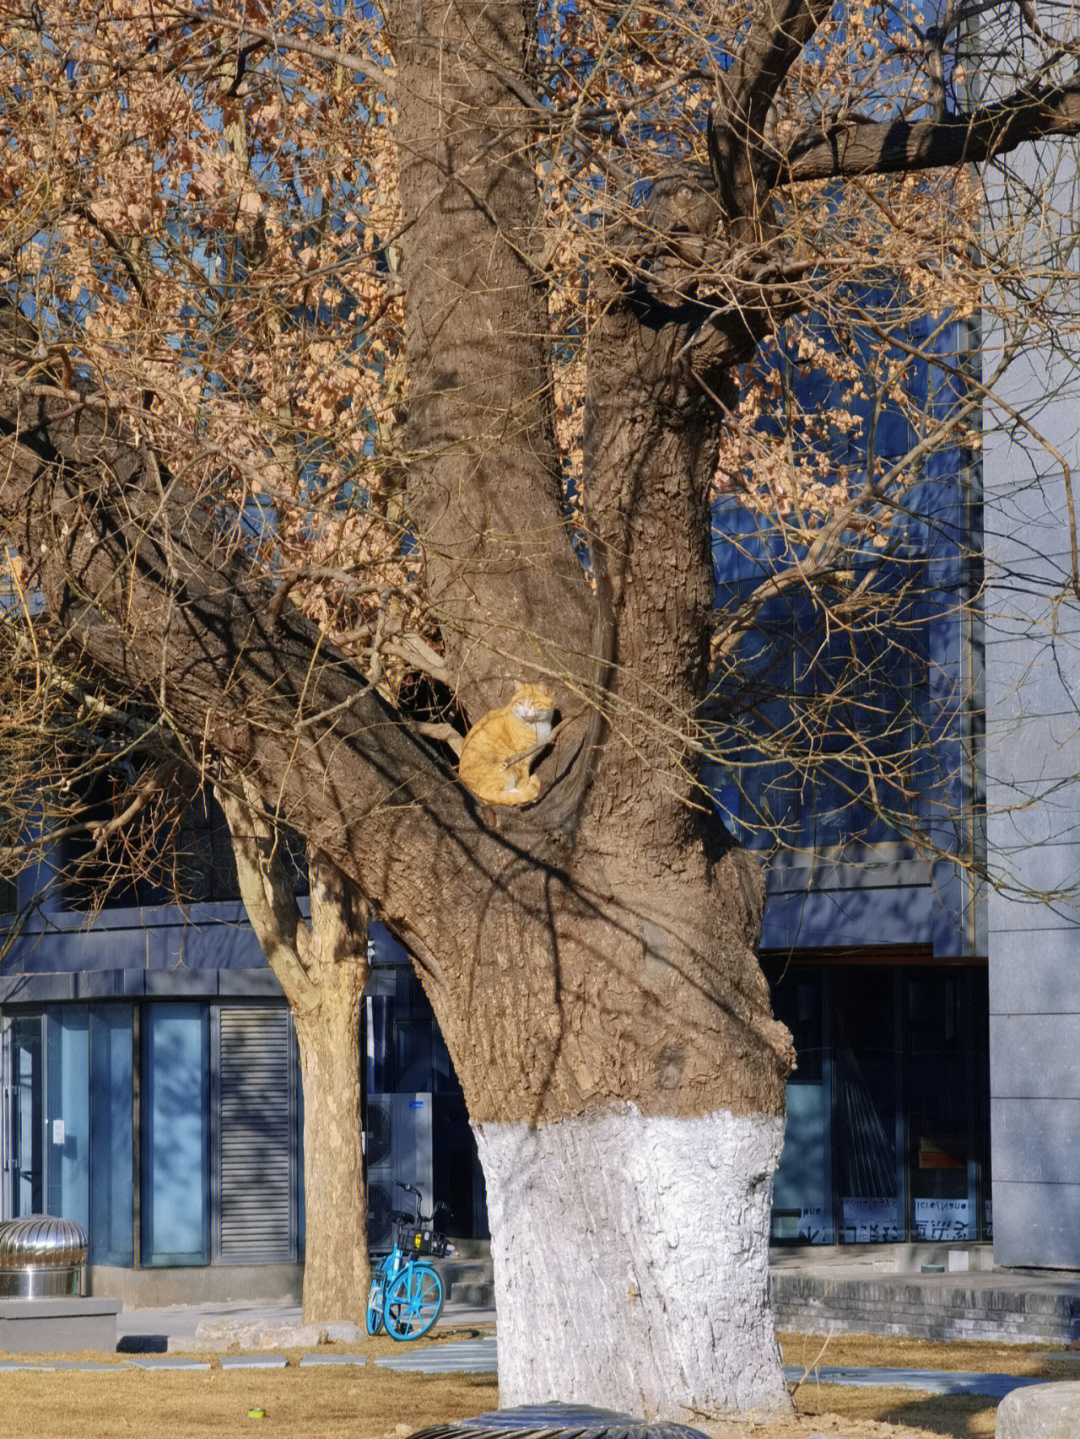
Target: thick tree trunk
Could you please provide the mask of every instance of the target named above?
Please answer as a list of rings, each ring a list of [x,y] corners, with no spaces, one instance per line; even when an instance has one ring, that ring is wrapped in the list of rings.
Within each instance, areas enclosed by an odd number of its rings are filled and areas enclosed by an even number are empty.
[[[500,1340],[500,1403],[509,1405],[567,1398],[647,1416],[691,1421],[724,1410],[773,1411],[789,1408],[767,1296],[768,1239],[772,1176],[782,1144],[783,1120],[724,1111],[693,1118],[649,1117],[628,1102],[622,1108],[539,1126],[517,1123],[480,1125],[476,1134],[486,1179],[496,1281]]]
[[[763,888],[755,865],[733,850],[707,858],[700,843],[669,849],[667,865],[613,830],[607,852],[586,862],[580,851],[568,874],[507,866],[478,933],[444,919],[471,965],[468,1004],[447,1006],[436,987],[429,988],[465,1090],[487,1182],[500,1334],[500,1397],[504,1404],[558,1400],[614,1406],[642,1416],[689,1419],[715,1413],[790,1409],[766,1296],[771,1182],[783,1137],[783,1076],[791,1061],[790,1036],[767,1015],[767,992],[750,945],[757,937]]]
[[[303,1317],[305,1324],[343,1318],[362,1325],[369,1281],[362,1143],[363,1124],[360,1076],[359,1015],[367,968],[340,964],[321,977],[318,1006],[295,1014],[304,1096],[304,1184],[307,1237],[303,1295]]]

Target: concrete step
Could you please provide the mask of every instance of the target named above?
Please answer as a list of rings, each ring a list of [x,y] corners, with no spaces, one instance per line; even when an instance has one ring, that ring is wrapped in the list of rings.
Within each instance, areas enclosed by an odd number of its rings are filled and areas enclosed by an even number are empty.
[[[774,1268],[770,1274],[770,1302],[779,1329],[815,1333],[868,1333],[888,1337],[901,1336],[942,1341],[985,1340],[1000,1343],[1070,1343],[1080,1335],[1080,1275],[1051,1275],[1046,1270],[1029,1276],[1019,1271],[858,1275],[829,1265],[814,1273]]]
[[[455,1258],[459,1260],[472,1259],[490,1261],[491,1253],[491,1244],[490,1239],[477,1239],[448,1236],[456,1251]]]
[[[494,1304],[493,1268],[490,1254],[459,1255],[435,1261],[435,1266],[439,1271],[445,1285],[447,1299],[477,1307],[487,1307]]]

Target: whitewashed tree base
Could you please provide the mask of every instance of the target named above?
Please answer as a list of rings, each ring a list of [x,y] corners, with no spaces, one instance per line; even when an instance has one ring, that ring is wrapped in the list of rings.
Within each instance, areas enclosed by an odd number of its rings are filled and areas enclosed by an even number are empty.
[[[621,1111],[533,1127],[516,1123],[478,1125],[477,1138],[486,1181],[497,1299],[500,1406],[557,1400],[598,1405],[649,1418],[666,1417],[691,1422],[718,1413],[782,1412],[791,1410],[767,1299],[768,1247],[772,1178],[783,1142],[783,1120],[721,1112],[693,1119],[645,1117],[629,1104]]]

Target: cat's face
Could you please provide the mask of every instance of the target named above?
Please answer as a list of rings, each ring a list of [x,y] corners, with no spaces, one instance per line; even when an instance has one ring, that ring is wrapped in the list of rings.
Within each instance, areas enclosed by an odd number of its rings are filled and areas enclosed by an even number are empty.
[[[550,718],[554,710],[554,701],[550,693],[540,685],[519,685],[511,702],[513,711],[519,718],[528,723]]]

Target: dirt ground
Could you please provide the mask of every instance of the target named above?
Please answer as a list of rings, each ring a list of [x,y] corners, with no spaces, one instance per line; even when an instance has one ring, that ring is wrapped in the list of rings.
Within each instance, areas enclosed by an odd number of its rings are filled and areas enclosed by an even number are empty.
[[[146,1372],[123,1365],[124,1356],[96,1354],[77,1357],[109,1363],[109,1371],[0,1372],[0,1439],[116,1439],[130,1435],[145,1439],[273,1439],[402,1439],[417,1429],[498,1407],[495,1376],[396,1374],[372,1365],[299,1367],[300,1353],[291,1353],[285,1370],[224,1371],[219,1356],[206,1355],[212,1366],[208,1372]],[[975,1397],[949,1398],[906,1389],[864,1389],[815,1384],[813,1365],[901,1366],[1038,1375],[1047,1378],[1080,1378],[1080,1355],[1045,1349],[983,1344],[940,1344],[855,1337],[789,1335],[781,1338],[785,1363],[806,1367],[808,1376],[795,1389],[796,1418],[768,1423],[700,1422],[700,1428],[714,1439],[801,1439],[816,1433],[844,1439],[978,1439],[993,1435],[996,1401]],[[353,1349],[372,1358],[401,1349],[384,1337]],[[438,1344],[479,1332],[458,1330],[439,1335]],[[265,1418],[248,1417],[251,1409],[263,1409]]]

